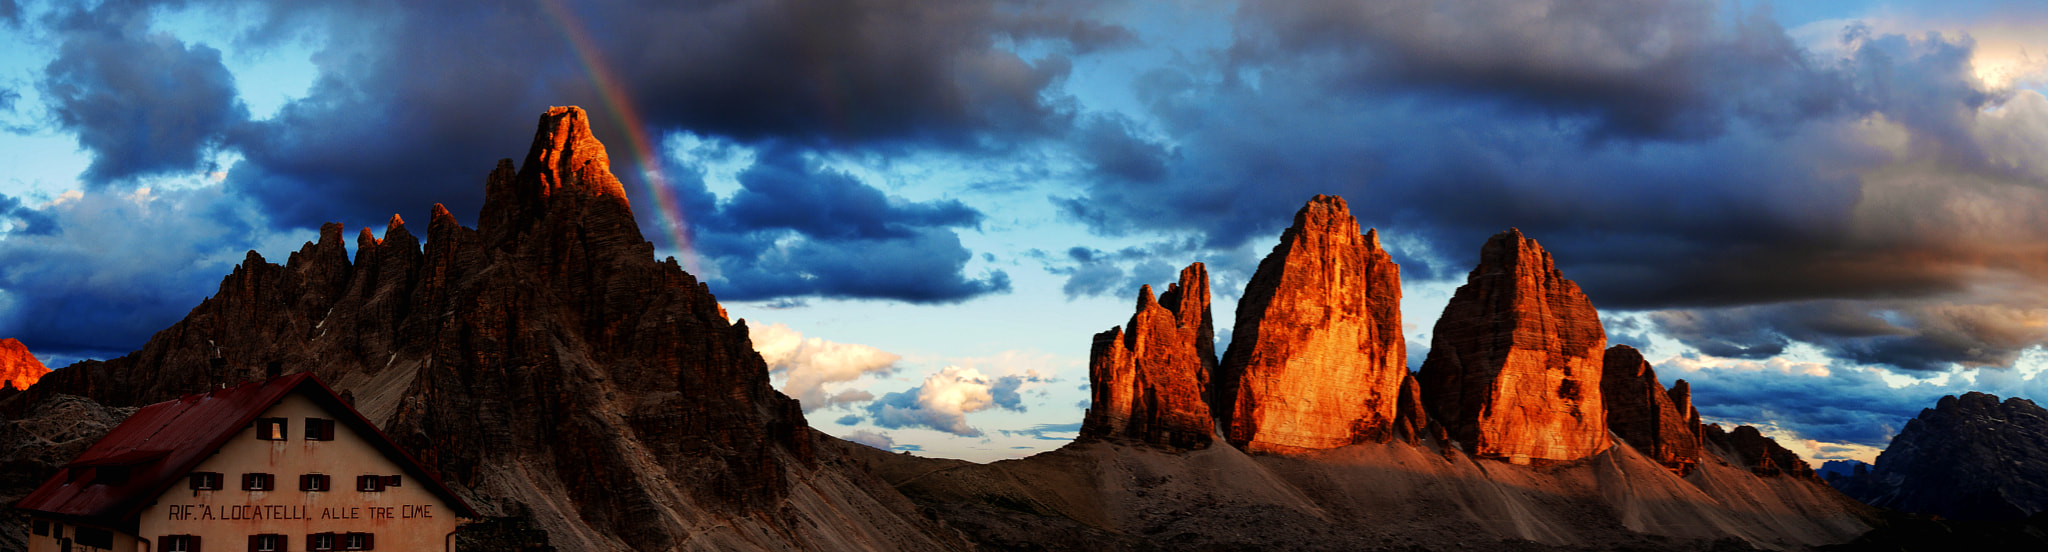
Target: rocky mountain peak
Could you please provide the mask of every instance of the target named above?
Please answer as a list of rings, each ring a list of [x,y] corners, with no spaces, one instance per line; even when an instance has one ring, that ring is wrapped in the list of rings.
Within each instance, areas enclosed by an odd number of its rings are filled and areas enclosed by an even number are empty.
[[[1128,439],[1166,447],[1203,448],[1213,441],[1214,427],[1207,399],[1210,373],[1215,365],[1206,267],[1196,262],[1183,270],[1178,281],[1156,300],[1149,285],[1140,286],[1135,313],[1126,326],[1097,334],[1090,352],[1091,405],[1085,415],[1080,433],[1084,439]]]
[[[11,387],[17,390],[26,390],[50,371],[20,342],[13,338],[0,339],[0,389]]]
[[[1610,445],[1601,388],[1606,338],[1594,307],[1575,283],[1562,277],[1548,252],[1515,228],[1494,235],[1481,247],[1479,263],[1450,301],[1435,326],[1432,347],[1418,375],[1429,414],[1472,454],[1524,462],[1535,460],[1571,460],[1599,453]]]
[[[1249,451],[1280,452],[1321,449],[1392,438],[1403,378],[1407,376],[1405,341],[1401,333],[1399,268],[1378,244],[1376,234],[1362,234],[1342,197],[1319,195],[1308,200],[1250,279],[1237,309],[1233,340],[1218,367],[1212,405],[1230,443]]]

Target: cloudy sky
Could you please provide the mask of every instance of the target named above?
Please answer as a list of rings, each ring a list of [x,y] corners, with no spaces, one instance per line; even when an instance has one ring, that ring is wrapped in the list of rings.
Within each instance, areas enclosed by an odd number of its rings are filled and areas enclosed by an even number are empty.
[[[588,107],[650,239],[707,279],[735,317],[747,318],[784,391],[803,400],[813,426],[866,443],[984,461],[1044,451],[1071,439],[1085,405],[1089,336],[1127,321],[1138,285],[1167,283],[1188,262],[1209,263],[1219,321],[1230,321],[1239,289],[1295,210],[1314,193],[1343,194],[1365,226],[1378,228],[1403,269],[1411,366],[1426,354],[1431,325],[1489,234],[1515,226],[1542,242],[1601,309],[1611,342],[1643,347],[1666,382],[1685,377],[1708,420],[1759,425],[1811,459],[1872,458],[1905,421],[1941,395],[1970,390],[2048,399],[2048,95],[2048,7],[2039,2],[1574,0],[920,1],[915,0],[654,2],[487,1],[278,3],[228,0],[64,2],[0,0],[0,337],[18,337],[50,365],[125,354],[190,310],[249,249],[280,259],[331,221],[380,229],[391,213],[421,217],[438,201],[472,224],[494,161],[523,156],[536,116],[552,104]]]

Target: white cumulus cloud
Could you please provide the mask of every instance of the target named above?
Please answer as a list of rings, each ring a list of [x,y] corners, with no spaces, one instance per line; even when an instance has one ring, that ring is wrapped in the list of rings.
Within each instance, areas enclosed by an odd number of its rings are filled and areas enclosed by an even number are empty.
[[[751,331],[751,337],[755,350],[763,357],[773,376],[781,380],[783,393],[798,399],[807,413],[830,406],[873,400],[873,395],[862,389],[838,389],[838,385],[853,381],[867,374],[884,375],[894,372],[900,356],[866,345],[833,342],[814,337],[808,338],[783,324],[771,324]]]

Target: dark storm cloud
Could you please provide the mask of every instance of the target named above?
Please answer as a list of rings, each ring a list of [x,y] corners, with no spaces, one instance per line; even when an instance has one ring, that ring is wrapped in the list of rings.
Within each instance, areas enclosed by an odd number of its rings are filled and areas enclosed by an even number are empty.
[[[1250,2],[1244,11],[1245,21],[1271,33],[1238,43],[1233,54],[1241,60],[1256,62],[1278,56],[1318,56],[1333,68],[1325,77],[1331,86],[1362,89],[1421,87],[1478,101],[1498,101],[1568,117],[1585,117],[1589,138],[1677,138],[1718,135],[1735,116],[1772,123],[1800,120],[1841,110],[1849,99],[1843,77],[1814,66],[1763,10],[1736,15],[1731,29],[1721,3],[1701,0],[1500,2],[1485,0],[1399,0],[1371,3],[1315,0]]]
[[[742,188],[721,203],[688,166],[669,171],[683,177],[674,184],[695,230],[694,247],[714,268],[713,291],[726,300],[767,300],[809,296],[841,298],[890,299],[919,303],[952,303],[1011,290],[1007,273],[993,269],[972,278],[965,270],[974,255],[962,245],[954,228],[978,226],[983,214],[955,200],[916,202],[888,196],[878,189],[791,152],[770,150],[737,177]],[[649,229],[661,221],[648,219],[641,224]]]
[[[56,233],[59,229],[56,221],[49,213],[25,206],[20,199],[0,194],[0,223],[10,219],[18,224],[7,234],[19,234],[45,236]]]
[[[1885,365],[1907,371],[1935,371],[1949,368],[1953,364],[1971,368],[2012,366],[2024,350],[2048,340],[2048,311],[2024,305],[2025,298],[2011,297],[2017,304],[1987,304],[1837,301],[1805,302],[1753,307],[1654,312],[1648,316],[1661,332],[1708,355],[1756,360],[1777,355],[1793,341],[1815,345],[1832,357],[1858,363]]]
[[[724,216],[737,226],[753,230],[780,229],[794,230],[819,240],[870,240],[911,238],[916,228],[977,227],[983,214],[955,200],[914,203],[891,200],[880,191],[840,172],[819,169],[796,152],[778,148],[768,150],[740,177],[743,187],[722,209]]]
[[[0,334],[18,338],[37,354],[105,358],[132,351],[156,332],[183,318],[255,244],[252,232],[260,218],[247,201],[224,194],[218,187],[137,194],[91,192],[38,209],[15,207],[11,216],[22,217],[28,212],[62,231],[39,233],[18,228],[0,240],[0,305]],[[0,196],[0,205],[13,201]]]
[[[314,56],[321,73],[309,96],[286,105],[277,117],[253,124],[231,140],[250,160],[230,176],[230,185],[269,204],[280,224],[310,228],[327,219],[376,219],[440,201],[462,214],[480,206],[479,184],[494,159],[523,155],[533,115],[550,105],[581,104],[593,110],[594,129],[621,162],[634,159],[616,108],[605,100],[615,93],[636,100],[637,114],[657,142],[665,131],[682,130],[749,143],[779,143],[798,150],[1006,147],[1015,138],[1055,133],[1069,124],[1066,109],[1049,100],[1049,87],[1069,71],[1064,52],[1114,47],[1132,40],[1121,28],[1066,15],[1063,6],[982,1],[931,3],[890,0],[828,2],[764,1],[704,3],[634,2],[583,4],[552,12],[547,3],[441,2],[404,8],[383,2],[265,5],[265,22],[246,40],[254,46],[312,35],[326,38],[325,49]],[[1004,42],[1053,44],[1045,57],[1026,60],[1000,46]],[[606,90],[591,82],[593,73],[614,79]],[[572,35],[593,47],[585,53],[572,47]]]
[[[45,67],[39,86],[57,127],[76,135],[79,145],[92,153],[92,161],[80,179],[91,185],[100,186],[141,176],[208,170],[207,155],[218,147],[228,129],[249,117],[246,109],[238,99],[234,80],[221,61],[221,53],[212,47],[186,44],[166,34],[150,33],[145,9],[111,1],[93,9],[57,13],[50,16],[52,32],[59,41],[56,57]]]

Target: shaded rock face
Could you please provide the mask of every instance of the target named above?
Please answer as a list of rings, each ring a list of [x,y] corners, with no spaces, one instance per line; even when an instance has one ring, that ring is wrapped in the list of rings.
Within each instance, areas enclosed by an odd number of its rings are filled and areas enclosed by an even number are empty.
[[[815,440],[796,402],[771,388],[766,366],[752,347],[745,322],[730,323],[707,287],[673,261],[656,261],[582,109],[567,107],[547,111],[522,166],[501,160],[483,181],[486,198],[478,228],[466,228],[438,204],[427,215],[424,246],[410,224],[394,215],[380,239],[364,228],[351,262],[338,224],[323,225],[318,243],[307,243],[280,267],[252,252],[188,318],[154,335],[139,351],[106,362],[86,362],[49,374],[38,387],[7,400],[0,409],[15,413],[56,392],[78,394],[111,405],[140,405],[263,376],[270,371],[316,371],[410,452],[492,516],[526,507],[564,549],[665,550],[683,545],[723,548],[843,548],[847,543],[806,541],[806,536],[851,526],[795,519],[826,501],[819,486],[847,479],[816,474]],[[933,533],[898,526],[895,535],[914,540]],[[864,519],[892,520],[876,505]],[[792,488],[809,485],[794,511]]]
[[[1246,451],[1273,452],[1330,448],[1391,438],[1397,412],[1401,381],[1407,375],[1405,342],[1401,333],[1399,269],[1371,231],[1362,235],[1343,198],[1318,195],[1305,205],[1254,274],[1238,304],[1233,339],[1216,372],[1212,406],[1229,442]]]
[[[1908,422],[1866,472],[1832,480],[1835,486],[1851,496],[1871,505],[1962,520],[2015,520],[2048,511],[2048,410],[2019,397],[2001,401],[1994,395],[1974,392],[1958,396],[1946,396]]]
[[[1703,444],[1717,447],[1730,454],[1723,456],[1738,460],[1757,475],[1769,477],[1786,476],[1807,479],[1818,479],[1813,468],[1795,453],[1778,444],[1774,439],[1762,435],[1757,428],[1745,425],[1724,431],[1718,424],[1710,424],[1702,427]]]
[[[24,390],[33,385],[50,370],[37,360],[23,344],[14,338],[0,339],[0,390],[10,387],[16,390]]]
[[[1084,438],[1130,438],[1157,445],[1191,449],[1204,447],[1213,441],[1214,425],[1206,399],[1210,375],[1216,364],[1208,276],[1203,264],[1196,262],[1182,271],[1179,280],[1155,300],[1150,286],[1142,286],[1128,333],[1119,327],[1096,335],[1090,355],[1090,380],[1093,397],[1080,432]]]
[[[1609,429],[1645,455],[1681,475],[1688,473],[1699,463],[1700,452],[1696,421],[1689,422],[1689,416],[1697,416],[1690,403],[1689,387],[1683,388],[1685,393],[1668,393],[1658,380],[1653,368],[1636,349],[1625,345],[1617,345],[1605,351],[1601,383],[1601,396],[1607,410],[1606,420]]]
[[[1595,309],[1575,283],[1562,277],[1547,251],[1515,229],[1492,236],[1482,248],[1480,262],[1447,305],[1434,330],[1432,346],[1418,376],[1427,410],[1469,454],[1521,462],[1532,460],[1573,460],[1599,453],[1610,446],[1600,379],[1606,339]]]
[[[43,399],[31,409],[33,415],[0,420],[0,505],[11,505],[28,494],[133,413],[137,408],[110,408],[78,396],[54,395]],[[27,550],[28,523],[0,522],[0,550]]]

